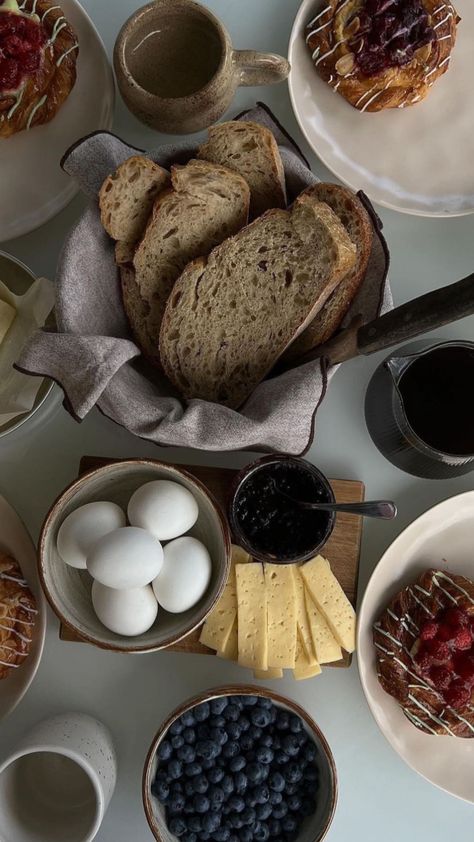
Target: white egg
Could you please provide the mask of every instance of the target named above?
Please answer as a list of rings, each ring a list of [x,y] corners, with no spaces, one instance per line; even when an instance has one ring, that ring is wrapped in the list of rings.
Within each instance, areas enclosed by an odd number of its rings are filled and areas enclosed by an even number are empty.
[[[162,569],[153,582],[153,590],[160,606],[170,613],[181,613],[192,607],[202,598],[208,587],[211,578],[212,564],[208,550],[198,539],[189,536],[176,538],[164,547],[164,556]]]
[[[165,480],[157,480],[145,484],[135,491],[128,504],[128,519],[131,524],[146,529],[160,541],[170,540],[182,535],[190,529],[197,520],[199,512],[198,505],[192,493],[183,486],[176,482]]]
[[[87,556],[96,542],[104,536],[117,528],[124,527],[126,523],[125,514],[119,506],[111,502],[91,502],[76,509],[65,518],[58,532],[57,541],[57,547],[59,554],[65,563],[76,568],[85,569]]]
[[[107,587],[94,580],[92,587],[92,602],[96,615],[105,627],[119,635],[128,636],[136,636],[144,633],[152,626],[156,619],[158,611],[158,605],[151,586],[147,586],[125,590],[118,590]]]
[[[160,542],[146,531],[133,526],[117,529],[106,535],[96,543],[87,558],[87,568],[92,577],[107,587],[119,589],[139,588],[148,584],[159,574],[163,563],[163,550]]]

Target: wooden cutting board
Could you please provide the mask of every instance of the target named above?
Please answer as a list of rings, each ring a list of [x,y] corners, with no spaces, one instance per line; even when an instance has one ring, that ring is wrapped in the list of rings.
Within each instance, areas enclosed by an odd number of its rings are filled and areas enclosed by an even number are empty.
[[[332,569],[352,604],[356,606],[361,536],[363,518],[338,512],[334,530],[324,549],[324,555],[329,559]],[[206,485],[225,509],[229,486],[237,471],[232,469],[190,465],[182,464],[183,468]],[[364,500],[365,489],[362,481],[330,480],[337,502],[360,502]],[[213,651],[199,643],[200,628],[170,647],[169,651],[191,654],[199,654],[216,655]],[[98,457],[86,457],[81,458],[79,476],[113,461],[119,461]],[[60,635],[61,640],[69,642],[85,642],[68,626],[61,624]],[[351,664],[351,656],[344,652],[344,659],[326,666],[347,667]]]

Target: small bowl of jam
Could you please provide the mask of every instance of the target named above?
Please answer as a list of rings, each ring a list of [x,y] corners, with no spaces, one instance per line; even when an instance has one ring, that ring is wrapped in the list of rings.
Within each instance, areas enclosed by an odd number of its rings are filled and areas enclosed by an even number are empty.
[[[335,502],[333,491],[326,477],[315,467],[305,460],[282,455],[270,455],[262,458],[243,469],[235,480],[229,510],[230,523],[236,542],[246,550],[255,560],[286,564],[306,561],[316,555],[331,535],[335,520],[335,513],[327,511],[312,511],[301,507],[283,494],[305,502]]]

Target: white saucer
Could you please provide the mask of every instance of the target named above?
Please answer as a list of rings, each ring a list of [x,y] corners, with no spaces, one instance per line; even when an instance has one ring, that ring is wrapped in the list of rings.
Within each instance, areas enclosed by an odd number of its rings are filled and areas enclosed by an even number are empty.
[[[29,654],[22,666],[11,671],[7,678],[0,681],[0,721],[8,715],[17,705],[26,693],[36,674],[41,658],[43,650],[46,630],[46,602],[40,586],[37,570],[36,550],[26,529],[16,513],[2,496],[0,496],[0,549],[6,551],[18,561],[21,567],[23,575],[27,581],[35,597],[38,611],[33,640]]]
[[[289,58],[292,68],[289,81],[291,99],[296,116],[307,141],[326,166],[341,180],[355,190],[362,189],[375,202],[398,211],[425,216],[442,216],[462,215],[474,212],[474,183],[473,150],[474,98],[472,88],[472,55],[474,32],[474,3],[470,0],[455,0],[456,9],[461,17],[449,71],[436,82],[426,100],[406,109],[391,109],[378,113],[360,113],[329,87],[315,71],[304,37],[305,26],[325,4],[322,0],[304,0],[295,20],[289,47]]]
[[[474,490],[447,500],[429,510],[407,527],[388,549],[378,564],[368,584],[358,616],[358,659],[361,681],[369,706],[380,729],[395,750],[409,766],[429,781],[445,791],[466,801],[474,803],[474,739],[427,735],[418,730],[405,716],[397,702],[384,691],[377,680],[375,650],[372,640],[372,626],[393,596],[405,585],[416,579],[421,572],[431,567],[438,567],[474,579],[473,535],[474,531]]]
[[[66,150],[78,139],[99,129],[110,129],[113,121],[115,91],[113,77],[103,43],[91,20],[77,0],[60,0],[65,15],[77,32],[80,48],[77,69],[77,81],[69,97],[51,122],[0,140],[0,182],[2,189],[0,208],[0,242],[26,234],[49,220],[67,205],[78,191],[78,186],[60,169],[60,161]]]

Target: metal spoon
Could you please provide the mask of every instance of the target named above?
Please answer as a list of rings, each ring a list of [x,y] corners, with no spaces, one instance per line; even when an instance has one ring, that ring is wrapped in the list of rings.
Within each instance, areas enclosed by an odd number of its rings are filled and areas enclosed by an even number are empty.
[[[340,512],[346,512],[351,514],[384,519],[393,519],[397,514],[397,509],[394,503],[390,501],[370,501],[358,503],[316,503],[298,500],[279,488],[275,480],[272,477],[270,481],[272,488],[277,494],[290,500],[302,508],[315,511],[320,510]]]

